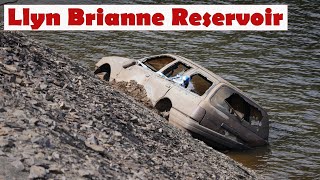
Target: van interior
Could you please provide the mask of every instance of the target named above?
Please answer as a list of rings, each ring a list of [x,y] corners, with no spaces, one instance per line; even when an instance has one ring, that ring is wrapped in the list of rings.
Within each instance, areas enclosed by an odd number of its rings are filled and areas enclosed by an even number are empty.
[[[259,126],[262,119],[262,114],[260,110],[250,103],[250,101],[245,98],[237,93],[237,92],[229,87],[223,86],[215,93],[215,94],[213,98],[211,99],[211,103],[218,107],[219,109],[234,115],[235,116],[240,120],[242,121],[242,120],[246,121],[250,124],[253,125],[257,125]]]

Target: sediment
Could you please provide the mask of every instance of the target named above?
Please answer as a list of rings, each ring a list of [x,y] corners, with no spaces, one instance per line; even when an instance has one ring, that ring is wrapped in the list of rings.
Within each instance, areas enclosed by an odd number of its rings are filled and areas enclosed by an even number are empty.
[[[0,31],[0,167],[0,179],[121,179],[256,179],[257,175],[251,170],[246,168],[198,140],[192,138],[189,134],[169,125],[165,119],[132,98],[114,88],[109,84],[100,80],[94,76],[92,70],[17,32]]]

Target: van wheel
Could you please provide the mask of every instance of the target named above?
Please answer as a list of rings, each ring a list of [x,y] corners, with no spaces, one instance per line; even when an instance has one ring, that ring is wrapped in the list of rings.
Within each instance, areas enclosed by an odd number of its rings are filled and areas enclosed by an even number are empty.
[[[94,74],[95,74],[102,80],[109,81],[110,79],[111,72],[111,68],[109,64],[105,64],[99,67],[99,68],[95,70]]]
[[[171,107],[172,109],[172,104],[170,99],[166,98],[160,100],[156,103],[155,107],[159,112],[160,115],[167,119],[169,119],[170,111]]]

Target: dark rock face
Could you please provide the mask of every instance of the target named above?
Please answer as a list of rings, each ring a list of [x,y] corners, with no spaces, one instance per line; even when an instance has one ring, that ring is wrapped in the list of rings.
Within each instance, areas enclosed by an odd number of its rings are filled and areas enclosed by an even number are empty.
[[[76,179],[80,178],[99,179],[210,179],[253,179],[257,178],[254,172],[243,167],[234,161],[193,138],[188,134],[170,126],[163,118],[126,95],[115,90],[109,85],[95,77],[92,71],[82,66],[26,37],[22,34],[2,31],[0,35],[0,164],[0,179],[52,178],[63,179]]]

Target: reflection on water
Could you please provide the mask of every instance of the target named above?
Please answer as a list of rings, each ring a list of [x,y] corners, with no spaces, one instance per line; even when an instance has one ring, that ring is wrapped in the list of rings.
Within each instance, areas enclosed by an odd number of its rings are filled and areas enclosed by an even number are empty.
[[[265,158],[269,156],[272,152],[270,148],[268,147],[259,147],[252,150],[247,151],[243,152],[234,152],[232,151],[228,152],[224,152],[228,155],[235,160],[243,163],[244,164],[248,167],[254,169],[262,169],[267,168],[267,162]]]
[[[271,32],[235,32],[231,31],[217,32],[111,32],[107,31],[101,32],[29,32],[28,34],[55,49],[83,63],[87,63],[91,66],[103,56],[116,55],[134,58],[139,58],[149,55],[168,53],[178,54],[194,60],[232,83],[244,91],[257,101],[268,110],[271,120],[270,139],[270,146],[244,152],[228,152],[227,154],[236,160],[257,171],[268,178],[320,178],[320,97],[320,7],[320,3],[316,1],[299,0],[289,2],[289,31]],[[57,3],[71,3],[69,0],[46,1],[42,0],[35,1],[25,0],[24,4]],[[119,1],[101,1],[94,1],[99,4],[111,4]],[[163,1],[144,0],[139,2],[150,4]],[[73,3],[92,3],[88,0],[78,0]],[[208,1],[200,2],[193,1],[197,4],[208,4]],[[169,3],[184,3],[184,1],[169,1]],[[279,3],[287,4],[282,1],[274,1],[273,5]],[[237,3],[247,3],[252,1],[237,1]],[[231,1],[215,1],[224,4]],[[259,5],[270,1],[259,1]]]

